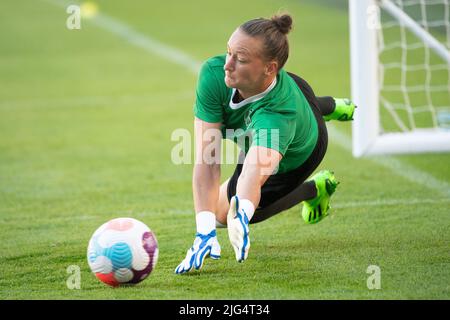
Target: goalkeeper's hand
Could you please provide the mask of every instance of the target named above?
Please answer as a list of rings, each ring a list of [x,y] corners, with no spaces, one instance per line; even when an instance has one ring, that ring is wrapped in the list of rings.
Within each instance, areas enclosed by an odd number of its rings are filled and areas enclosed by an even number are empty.
[[[185,259],[176,267],[175,272],[177,274],[182,274],[191,271],[194,267],[197,271],[201,268],[205,259],[208,255],[214,259],[219,259],[221,249],[218,241],[216,235],[216,230],[213,230],[210,234],[204,235],[197,233],[193,245],[187,252]]]

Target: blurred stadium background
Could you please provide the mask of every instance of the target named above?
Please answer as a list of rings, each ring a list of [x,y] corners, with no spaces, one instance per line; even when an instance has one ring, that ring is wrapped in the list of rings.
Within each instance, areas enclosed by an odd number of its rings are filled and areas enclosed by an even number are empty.
[[[351,127],[347,122],[329,125],[330,141],[327,155],[320,168],[332,169],[341,183],[332,200],[332,216],[317,225],[305,225],[300,218],[300,205],[251,228],[252,245],[248,261],[237,265],[225,230],[218,230],[223,252],[220,261],[206,261],[202,271],[182,276],[173,275],[173,271],[192,241],[195,229],[191,185],[192,165],[176,165],[171,162],[172,132],[180,127],[192,131],[192,107],[195,95],[196,69],[201,62],[211,56],[224,53],[229,35],[245,20],[286,11],[294,16],[294,28],[290,35],[291,54],[286,69],[299,74],[310,83],[318,95],[350,96],[348,3],[344,0],[181,1],[175,0],[92,1],[88,3],[52,0],[3,0],[0,6],[0,299],[448,299],[450,295],[450,153],[353,158],[351,154]],[[88,240],[96,228],[109,219],[128,216],[144,221],[156,234],[160,249],[159,261],[153,274],[139,285],[111,290],[91,275],[86,259]],[[69,30],[66,26],[68,4],[79,4],[85,11],[80,30]],[[79,266],[81,271],[81,290],[69,290],[66,284],[69,265]],[[367,284],[371,264],[381,269],[381,289],[370,290]],[[226,165],[221,173],[224,181],[232,171],[233,165]]]

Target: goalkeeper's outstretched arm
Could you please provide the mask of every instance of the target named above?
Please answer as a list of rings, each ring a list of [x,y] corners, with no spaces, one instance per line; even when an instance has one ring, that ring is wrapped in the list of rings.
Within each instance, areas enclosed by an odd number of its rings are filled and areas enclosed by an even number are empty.
[[[193,192],[195,212],[209,211],[214,213],[217,212],[217,205],[219,197],[220,179],[220,159],[221,141],[222,137],[220,131],[221,123],[209,123],[196,118],[194,126],[195,128],[195,161],[193,173]]]
[[[196,118],[194,123],[195,131],[195,138],[196,160],[194,165],[193,178],[193,192],[195,211],[196,226],[197,230],[192,247],[187,251],[186,256],[176,268],[174,273],[181,274],[194,270],[197,270],[201,268],[206,257],[209,256],[214,259],[219,259],[221,250],[219,243],[216,236],[216,215],[219,196],[220,182],[220,154],[222,135],[220,129],[222,123],[209,123]]]

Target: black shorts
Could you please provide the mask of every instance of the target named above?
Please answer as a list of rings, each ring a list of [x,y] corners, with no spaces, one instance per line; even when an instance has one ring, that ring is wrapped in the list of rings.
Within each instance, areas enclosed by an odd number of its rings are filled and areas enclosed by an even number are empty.
[[[288,172],[273,175],[269,177],[261,189],[261,197],[260,202],[250,223],[254,223],[262,221],[273,215],[285,210],[300,202],[295,200],[295,191],[314,171],[318,167],[325,155],[328,143],[328,136],[326,126],[319,108],[317,99],[312,89],[306,81],[294,74],[288,73],[295,81],[303,93],[309,104],[315,116],[318,126],[318,139],[316,145],[311,154],[304,163],[297,168]],[[236,193],[237,182],[243,167],[242,161],[240,161],[228,183],[227,195],[229,201]]]

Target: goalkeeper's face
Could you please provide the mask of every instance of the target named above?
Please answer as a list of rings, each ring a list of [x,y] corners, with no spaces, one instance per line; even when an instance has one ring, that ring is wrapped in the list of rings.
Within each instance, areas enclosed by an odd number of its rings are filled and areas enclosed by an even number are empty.
[[[225,82],[228,87],[238,89],[244,98],[262,92],[267,86],[268,81],[272,81],[277,72],[277,62],[264,60],[263,51],[263,42],[260,38],[249,36],[238,28],[231,36],[228,42],[226,61],[224,68],[225,72]]]

